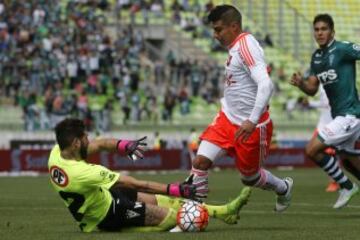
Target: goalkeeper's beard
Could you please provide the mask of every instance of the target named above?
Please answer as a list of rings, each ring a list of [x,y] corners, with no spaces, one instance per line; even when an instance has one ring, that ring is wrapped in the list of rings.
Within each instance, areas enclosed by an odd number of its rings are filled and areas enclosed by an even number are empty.
[[[85,144],[81,143],[80,150],[80,155],[81,159],[86,160],[88,155],[87,152],[87,146]]]

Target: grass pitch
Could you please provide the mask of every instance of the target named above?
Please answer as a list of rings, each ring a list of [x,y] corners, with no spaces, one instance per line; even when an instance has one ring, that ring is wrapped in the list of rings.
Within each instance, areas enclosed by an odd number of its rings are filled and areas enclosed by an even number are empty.
[[[197,233],[148,233],[144,234],[130,233],[106,233],[96,232],[88,234],[81,233],[75,222],[64,204],[51,187],[47,176],[35,177],[0,177],[0,240],[25,239],[47,240],[52,239],[99,239],[103,240],[112,239],[144,239],[220,239],[224,240],[237,239],[289,239],[293,240],[312,239],[359,239],[360,232],[359,228],[360,222],[360,195],[356,196],[346,208],[339,210],[331,209],[337,197],[337,193],[328,193],[324,191],[327,179],[324,173],[319,169],[299,169],[290,171],[273,171],[280,176],[290,176],[294,178],[294,189],[292,206],[285,212],[280,214],[273,212],[275,198],[273,193],[265,191],[254,189],[250,200],[241,213],[241,219],[237,225],[227,225],[215,219],[211,219],[208,227],[205,232]],[[208,202],[215,204],[223,203],[236,196],[242,187],[237,171],[226,170],[211,173],[210,178],[211,191]],[[132,174],[136,177],[164,182],[178,181],[184,179],[187,173],[147,175]]]

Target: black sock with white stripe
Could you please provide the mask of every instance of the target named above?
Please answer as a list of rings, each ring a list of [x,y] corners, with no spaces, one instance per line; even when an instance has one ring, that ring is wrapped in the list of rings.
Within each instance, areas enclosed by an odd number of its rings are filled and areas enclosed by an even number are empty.
[[[316,162],[331,178],[339,184],[341,188],[344,188],[349,190],[352,189],[353,185],[351,181],[347,177],[339,166],[335,157],[329,155],[325,155],[325,156],[320,162]]]

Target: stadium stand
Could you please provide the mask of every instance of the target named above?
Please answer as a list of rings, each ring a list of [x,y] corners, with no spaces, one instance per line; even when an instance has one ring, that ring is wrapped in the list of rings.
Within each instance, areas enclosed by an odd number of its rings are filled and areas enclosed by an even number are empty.
[[[227,54],[211,38],[211,31],[204,21],[208,8],[219,3],[233,3],[233,1],[188,1],[189,6],[183,6],[177,1],[142,1],[121,5],[121,1],[46,1],[42,3],[34,0],[25,2],[19,1],[4,1],[5,9],[12,9],[15,14],[5,11],[0,15],[1,45],[1,113],[0,125],[2,129],[24,129],[29,131],[50,129],[57,121],[67,115],[77,116],[85,119],[90,129],[97,131],[106,131],[126,125],[143,128],[154,125],[190,128],[190,124],[203,127],[219,108],[217,100],[221,91],[222,64]],[[347,1],[338,8],[337,1],[327,1],[327,9],[322,8],[324,1],[239,1],[235,3],[243,12],[245,29],[253,33],[263,45],[277,90],[271,104],[274,121],[280,129],[313,127],[317,119],[317,111],[310,108],[306,98],[287,83],[290,74],[299,69],[307,69],[308,59],[315,45],[312,39],[311,28],[312,15],[320,11],[328,11],[336,16],[336,22],[350,27],[337,29],[339,38],[353,36],[350,40],[356,38],[356,20],[342,10],[348,9],[354,16],[358,8],[354,1]]]

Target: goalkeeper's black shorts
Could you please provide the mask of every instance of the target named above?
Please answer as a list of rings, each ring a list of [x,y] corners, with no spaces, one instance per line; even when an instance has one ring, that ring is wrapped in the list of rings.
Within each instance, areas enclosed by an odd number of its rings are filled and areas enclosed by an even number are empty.
[[[137,191],[132,189],[124,188],[115,188],[110,190],[113,200],[111,205],[105,217],[98,225],[98,229],[105,231],[118,231],[122,228],[127,227],[144,226],[145,220],[145,203],[137,202]]]

